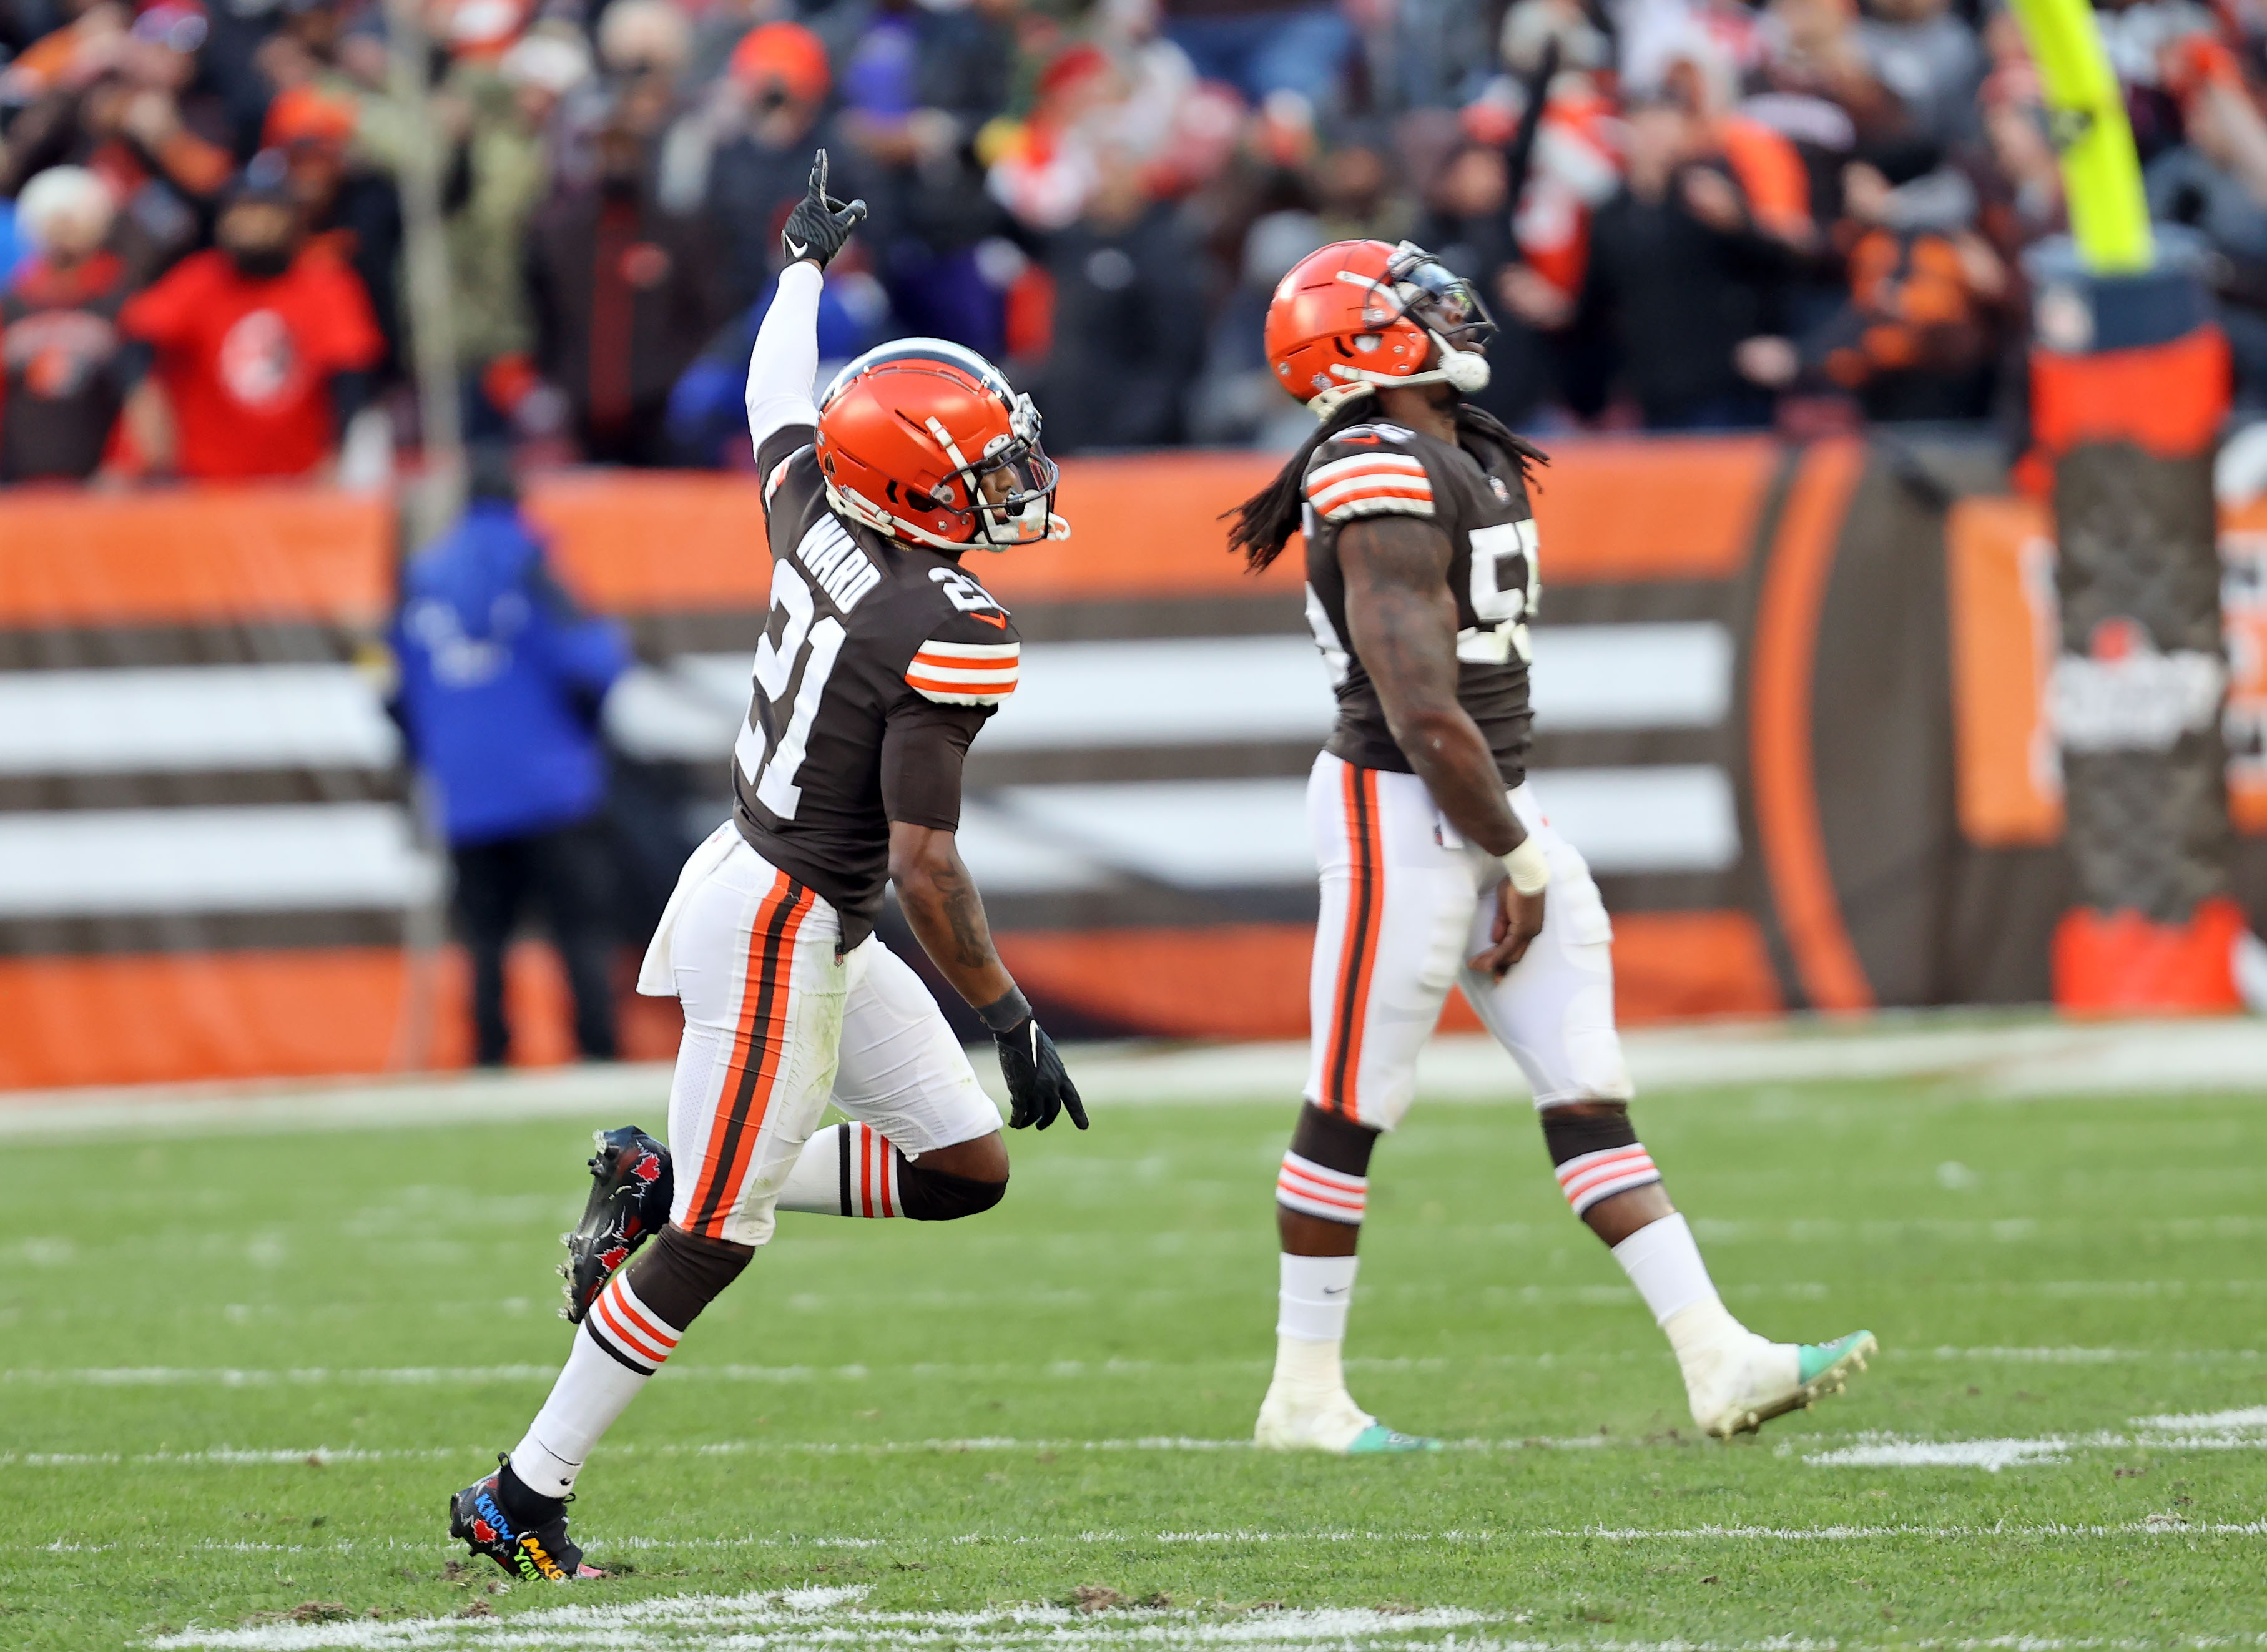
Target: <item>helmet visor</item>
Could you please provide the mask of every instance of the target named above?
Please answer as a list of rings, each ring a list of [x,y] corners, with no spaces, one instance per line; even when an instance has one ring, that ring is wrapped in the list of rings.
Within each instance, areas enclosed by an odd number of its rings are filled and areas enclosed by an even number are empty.
[[[977,533],[980,542],[1001,547],[1046,540],[1051,530],[1053,498],[1059,480],[1059,468],[1039,448],[1035,438],[1019,437],[1004,444],[971,466],[965,476],[968,494],[977,515]]]
[[[1413,249],[1388,273],[1408,315],[1455,349],[1480,352],[1499,329],[1473,283],[1453,273],[1429,254]]]

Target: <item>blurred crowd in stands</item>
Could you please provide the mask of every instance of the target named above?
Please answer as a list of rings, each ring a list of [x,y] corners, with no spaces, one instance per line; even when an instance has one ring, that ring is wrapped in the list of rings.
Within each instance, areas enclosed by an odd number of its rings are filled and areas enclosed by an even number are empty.
[[[402,182],[434,148],[465,430],[559,461],[728,466],[749,462],[739,410],[745,349],[773,289],[779,226],[824,144],[838,195],[864,197],[871,222],[827,278],[821,354],[834,362],[899,333],[942,334],[994,356],[1038,397],[1055,452],[1287,440],[1304,416],[1274,389],[1261,357],[1261,320],[1272,285],[1304,252],[1339,237],[1412,238],[1479,282],[1500,323],[1490,408],[1521,428],[1702,429],[1986,417],[2020,388],[2028,246],[2065,227],[2061,187],[2036,75],[2012,17],[1967,0],[0,0],[0,481],[378,474],[418,440]],[[2213,248],[2246,402],[2267,400],[2267,3],[2141,0],[2100,11],[2161,219],[2187,224]],[[422,63],[389,17],[422,22],[432,61]]]

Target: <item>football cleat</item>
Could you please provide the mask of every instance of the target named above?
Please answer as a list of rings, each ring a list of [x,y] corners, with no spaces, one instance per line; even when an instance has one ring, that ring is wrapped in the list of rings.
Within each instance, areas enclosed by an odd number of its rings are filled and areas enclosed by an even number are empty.
[[[1690,1392],[1693,1418],[1705,1432],[1722,1439],[1757,1430],[1763,1422],[1807,1406],[1828,1394],[1843,1391],[1852,1372],[1863,1370],[1879,1346],[1872,1333],[1860,1330],[1821,1345],[1779,1345],[1757,1339],[1743,1357],[1727,1358],[1703,1381],[1691,1384]]]
[[[508,1457],[499,1453],[499,1470],[454,1494],[450,1501],[450,1536],[466,1543],[473,1555],[490,1558],[514,1581],[562,1582],[604,1578],[607,1574],[583,1562],[582,1552],[568,1537],[564,1510],[538,1526],[515,1521],[503,1509],[499,1485]]]
[[[1281,1451],[1310,1450],[1344,1456],[1439,1451],[1443,1448],[1439,1441],[1402,1433],[1381,1424],[1361,1410],[1342,1391],[1332,1401],[1319,1407],[1300,1407],[1280,1388],[1272,1387],[1262,1406],[1253,1441],[1259,1449]]]
[[[569,1255],[558,1270],[567,1281],[561,1317],[579,1325],[608,1279],[668,1220],[674,1188],[671,1164],[667,1148],[635,1127],[625,1127],[594,1134],[598,1150],[588,1162],[594,1184],[579,1224],[573,1232],[561,1236]]]
[[[1444,1449],[1439,1439],[1406,1435],[1381,1424],[1373,1423],[1344,1449],[1346,1456],[1419,1452],[1439,1452]]]

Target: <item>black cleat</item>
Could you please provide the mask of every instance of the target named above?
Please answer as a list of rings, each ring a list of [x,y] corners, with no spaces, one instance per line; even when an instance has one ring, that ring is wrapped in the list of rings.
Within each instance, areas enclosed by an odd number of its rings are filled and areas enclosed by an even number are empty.
[[[608,1280],[669,1217],[674,1184],[669,1149],[635,1127],[627,1126],[595,1134],[599,1150],[588,1163],[595,1183],[581,1221],[574,1232],[561,1236],[569,1255],[558,1270],[568,1281],[562,1317],[578,1325]]]
[[[466,1543],[473,1555],[490,1558],[514,1581],[563,1582],[606,1577],[607,1574],[583,1563],[582,1551],[568,1538],[563,1501],[551,1518],[534,1525],[516,1520],[505,1511],[500,1485],[508,1458],[499,1453],[499,1470],[454,1494],[450,1501],[450,1536]]]

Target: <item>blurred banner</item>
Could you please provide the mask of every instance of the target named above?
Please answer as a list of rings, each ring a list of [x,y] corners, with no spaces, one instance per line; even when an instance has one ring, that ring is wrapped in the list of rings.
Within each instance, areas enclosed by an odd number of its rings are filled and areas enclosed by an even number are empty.
[[[1566,442],[1543,481],[1534,786],[1554,820],[1588,855],[1615,918],[1619,1004],[1628,1020],[1889,1005],[2045,1002],[2053,926],[2072,901],[2048,686],[2058,636],[2051,545],[1989,449],[1719,438]],[[466,1059],[460,965],[409,944],[434,929],[444,876],[422,840],[369,643],[389,603],[393,531],[381,504],[333,495],[251,490],[131,497],[0,495],[0,1087],[368,1070]],[[1295,556],[1255,582],[1224,554],[1218,514],[1266,480],[1276,460],[1247,453],[1070,460],[1061,496],[1076,536],[982,562],[1027,641],[1022,686],[972,753],[963,840],[1011,968],[1065,1033],[1300,1037],[1314,892],[1302,789],[1332,707],[1305,624]],[[642,661],[606,707],[625,800],[617,826],[649,891],[726,811],[726,775],[768,575],[756,489],[725,476],[586,474],[551,481],[530,502],[577,595],[630,622]],[[2232,687],[2226,712],[2238,899],[2267,915],[2267,511],[2223,535]],[[565,995],[543,948],[515,969],[516,1060],[566,1059]],[[644,1000],[625,1028],[627,1054],[668,1054],[675,1006]]]

